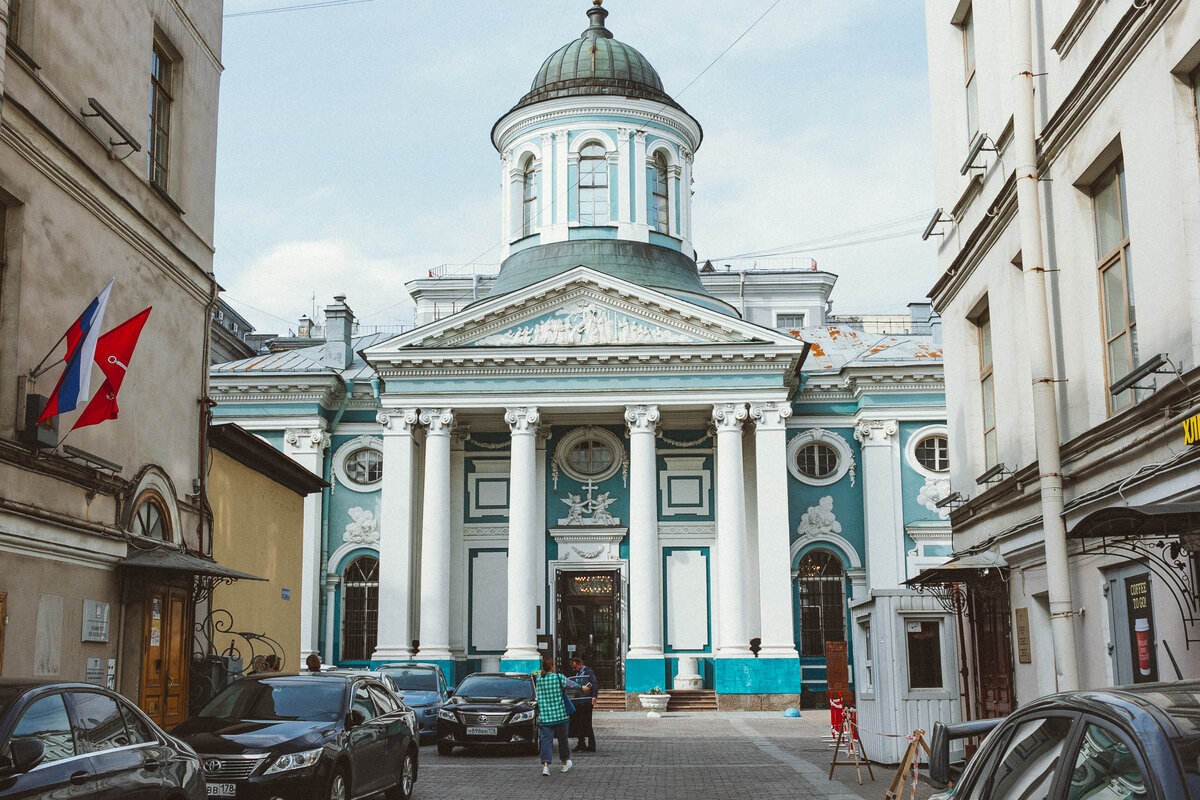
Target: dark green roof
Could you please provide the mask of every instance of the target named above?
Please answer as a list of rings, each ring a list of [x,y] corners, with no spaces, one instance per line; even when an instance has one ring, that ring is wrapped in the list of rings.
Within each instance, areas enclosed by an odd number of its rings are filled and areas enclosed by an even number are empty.
[[[694,261],[677,251],[648,243],[616,239],[587,239],[544,244],[514,253],[504,261],[488,295],[494,297],[520,289],[579,266],[585,266],[620,279],[665,293],[732,316],[736,315],[731,307],[711,295],[700,281]]]

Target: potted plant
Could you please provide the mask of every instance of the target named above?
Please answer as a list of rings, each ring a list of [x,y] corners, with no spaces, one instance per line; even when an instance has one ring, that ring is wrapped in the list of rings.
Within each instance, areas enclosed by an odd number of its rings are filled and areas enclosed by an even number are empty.
[[[639,701],[644,709],[654,712],[660,712],[666,710],[670,699],[670,694],[663,691],[661,687],[656,685],[648,692],[642,693],[638,695]]]

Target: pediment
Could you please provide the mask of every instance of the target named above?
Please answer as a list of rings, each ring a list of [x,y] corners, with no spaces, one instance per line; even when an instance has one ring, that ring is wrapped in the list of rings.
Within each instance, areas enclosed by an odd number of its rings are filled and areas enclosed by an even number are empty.
[[[497,298],[487,298],[454,315],[438,320],[366,351],[368,358],[407,349],[625,347],[748,344],[803,346],[797,339],[678,298],[580,266],[568,272]]]

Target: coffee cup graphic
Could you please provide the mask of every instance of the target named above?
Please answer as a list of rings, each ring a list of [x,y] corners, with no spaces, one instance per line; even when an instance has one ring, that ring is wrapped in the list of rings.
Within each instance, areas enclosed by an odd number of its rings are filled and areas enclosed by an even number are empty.
[[[1137,647],[1138,667],[1141,675],[1148,677],[1151,673],[1151,653],[1150,626],[1148,618],[1136,618],[1134,627]]]

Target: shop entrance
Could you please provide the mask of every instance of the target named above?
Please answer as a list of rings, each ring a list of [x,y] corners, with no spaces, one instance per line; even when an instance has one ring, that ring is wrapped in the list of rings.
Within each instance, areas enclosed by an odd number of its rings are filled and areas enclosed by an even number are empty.
[[[558,572],[556,585],[557,601],[557,625],[558,657],[560,668],[569,669],[570,659],[577,655],[596,672],[600,688],[623,688],[623,649],[620,619],[620,572],[614,571],[600,571]]]

